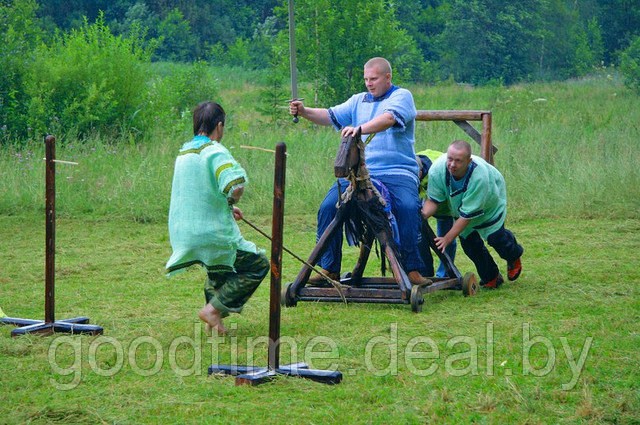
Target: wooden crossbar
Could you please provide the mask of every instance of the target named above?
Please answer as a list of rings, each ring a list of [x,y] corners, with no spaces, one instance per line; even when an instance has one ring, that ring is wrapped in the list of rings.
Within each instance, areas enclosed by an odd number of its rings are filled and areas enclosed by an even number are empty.
[[[494,164],[493,156],[499,149],[492,145],[491,134],[492,112],[485,110],[417,110],[416,121],[452,121],[457,125],[481,147],[481,155],[488,163]],[[482,121],[482,130],[480,133],[466,121]]]

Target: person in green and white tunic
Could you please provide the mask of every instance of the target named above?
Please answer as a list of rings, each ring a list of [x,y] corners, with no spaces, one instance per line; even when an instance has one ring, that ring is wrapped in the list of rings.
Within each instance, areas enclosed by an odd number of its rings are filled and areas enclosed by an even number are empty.
[[[240,199],[248,179],[245,171],[220,142],[224,132],[225,113],[221,106],[214,102],[203,102],[196,107],[193,114],[194,138],[183,145],[178,154],[175,165],[169,213],[169,232],[172,254],[166,265],[167,277],[197,263],[205,268],[208,274],[204,289],[206,304],[198,313],[199,318],[206,323],[207,332],[214,330],[219,334],[227,333],[221,321],[232,312],[240,313],[244,305],[257,288],[269,270],[269,262],[263,251],[258,249],[255,244],[244,239],[236,222],[243,217],[242,211],[235,205]]]
[[[487,241],[507,263],[508,279],[515,280],[520,275],[522,267],[520,258],[523,252],[522,246],[518,244],[513,234],[504,227],[506,212],[506,188],[504,178],[498,170],[481,158],[471,154],[471,146],[466,141],[458,140],[449,145],[446,156],[439,157],[432,165],[429,171],[428,199],[423,205],[422,214],[425,219],[435,214],[440,203],[448,202],[452,215],[456,219],[450,231],[445,236],[435,238],[437,248],[443,251],[459,235],[464,252],[475,264],[481,279],[481,284],[487,288],[496,288],[504,282],[495,262],[484,245],[482,238]]]

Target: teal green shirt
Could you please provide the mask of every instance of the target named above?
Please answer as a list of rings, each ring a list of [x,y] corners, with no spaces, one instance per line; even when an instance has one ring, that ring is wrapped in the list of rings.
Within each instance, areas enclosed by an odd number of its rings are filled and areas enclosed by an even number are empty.
[[[169,232],[172,254],[166,265],[167,276],[192,265],[200,264],[209,271],[224,269],[233,270],[237,250],[258,253],[254,243],[245,240],[242,236],[228,204],[227,198],[234,187],[248,183],[247,174],[224,146],[204,136],[197,136],[192,140],[182,146],[175,163],[169,214]]]
[[[453,184],[453,178],[446,167],[446,154],[434,161],[429,171],[429,182],[427,194],[430,199],[439,203],[448,202],[454,218],[463,217],[471,220],[461,234],[462,237],[466,237],[475,230],[485,239],[504,225],[506,214],[506,188],[504,178],[498,170],[483,159],[474,155],[464,178]]]

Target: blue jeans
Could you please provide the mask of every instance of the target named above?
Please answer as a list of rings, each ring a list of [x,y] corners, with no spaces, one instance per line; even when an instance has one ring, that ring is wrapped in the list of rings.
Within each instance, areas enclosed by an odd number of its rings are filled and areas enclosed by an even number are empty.
[[[453,218],[449,216],[450,217],[436,217],[437,235],[439,237],[446,235],[451,229],[454,222]],[[449,246],[445,247],[445,251],[449,256],[453,264],[455,257],[457,245],[457,241],[458,240],[454,239]],[[439,262],[439,265],[435,275],[438,277],[446,277],[446,271],[444,266],[442,262]]]
[[[424,273],[425,267],[418,250],[418,237],[420,226],[420,201],[418,195],[418,185],[417,181],[407,176],[396,175],[392,176],[378,175],[372,176],[383,183],[389,191],[392,199],[392,211],[396,219],[400,233],[400,262],[407,273],[416,270]],[[318,263],[320,267],[330,272],[339,272],[341,267],[343,232],[340,228],[328,242],[328,247]],[[336,205],[338,201],[338,190],[337,183],[334,183],[319,208],[318,215],[317,240],[320,238],[337,213]],[[342,191],[346,190],[349,184],[348,180],[340,178],[340,186]]]

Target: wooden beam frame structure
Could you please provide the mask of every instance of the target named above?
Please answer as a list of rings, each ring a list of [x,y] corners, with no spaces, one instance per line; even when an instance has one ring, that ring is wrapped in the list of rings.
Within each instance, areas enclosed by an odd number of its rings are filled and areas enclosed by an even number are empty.
[[[417,110],[416,121],[452,121],[459,127],[481,147],[481,157],[491,164],[494,165],[494,155],[498,150],[492,143],[492,115],[491,111],[485,110]],[[479,132],[467,121],[481,121],[482,125],[481,132]]]

